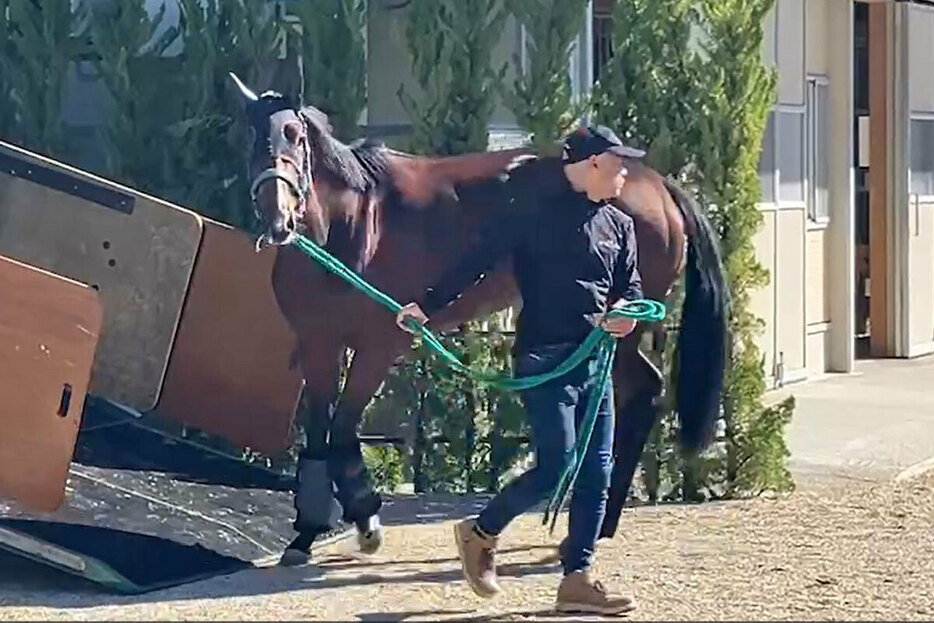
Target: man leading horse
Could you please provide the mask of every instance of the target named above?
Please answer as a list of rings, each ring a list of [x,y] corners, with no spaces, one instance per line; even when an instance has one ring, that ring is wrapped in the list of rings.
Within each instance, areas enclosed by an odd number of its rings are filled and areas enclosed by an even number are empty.
[[[633,221],[609,202],[618,197],[628,174],[623,158],[642,158],[644,152],[623,145],[608,127],[582,128],[567,138],[564,161],[555,161],[546,185],[530,188],[516,199],[508,219],[491,227],[461,262],[451,267],[419,302],[410,303],[399,312],[396,323],[409,332],[409,318],[425,325],[431,315],[450,304],[505,256],[510,256],[523,304],[518,319],[513,350],[516,376],[530,376],[553,370],[582,344],[596,324],[618,339],[631,333],[636,322],[626,317],[602,318],[610,308],[643,298]],[[612,384],[597,387],[597,360],[595,353],[568,374],[523,392],[537,465],[508,484],[475,518],[455,524],[455,538],[465,579],[478,595],[488,597],[499,593],[494,554],[499,535],[515,517],[532,509],[556,487],[567,462],[571,460],[589,400],[600,400],[596,423],[577,478],[570,507],[568,537],[560,552],[565,575],[557,593],[557,610],[619,614],[634,607],[629,597],[611,597],[590,574],[591,561],[605,513],[612,466],[614,423]]]
[[[271,279],[276,299],[297,339],[297,360],[303,371],[308,409],[302,416],[306,442],[299,459],[295,528],[298,534],[283,554],[283,563],[308,561],[313,541],[330,528],[331,504],[336,496],[346,520],[356,525],[362,551],[376,551],[381,541],[378,517],[380,497],[369,484],[357,432],[364,411],[395,361],[411,347],[411,336],[399,329],[384,308],[308,259],[292,242],[298,232],[304,234],[396,301],[418,300],[453,265],[459,264],[481,232],[508,219],[516,207],[510,196],[522,196],[561,180],[556,157],[535,157],[531,148],[445,157],[413,156],[367,140],[349,147],[332,137],[326,114],[311,106],[299,107],[287,97],[270,91],[258,96],[235,79],[244,97],[250,133],[249,167],[256,213],[263,230],[259,242],[279,247]],[[681,273],[685,283],[676,365],[691,374],[681,375],[674,395],[683,446],[692,451],[706,446],[717,418],[726,356],[727,290],[715,232],[692,196],[636,158],[625,158],[626,183],[612,205],[630,217],[638,242],[638,267],[645,298],[663,300]],[[638,349],[639,337],[648,325],[641,323],[619,342],[613,371],[616,418],[613,478],[601,536],[612,536],[643,448],[657,415],[651,402],[662,390],[662,377]],[[507,259],[488,271],[486,277],[432,316],[432,328],[441,332],[521,302],[519,289]],[[340,386],[342,352],[349,347],[355,352],[344,385]]]

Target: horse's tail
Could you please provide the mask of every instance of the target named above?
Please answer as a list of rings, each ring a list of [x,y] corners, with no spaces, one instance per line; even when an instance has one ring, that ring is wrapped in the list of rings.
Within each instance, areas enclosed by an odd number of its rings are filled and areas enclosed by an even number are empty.
[[[675,366],[677,371],[676,406],[681,424],[681,443],[688,450],[701,450],[711,442],[720,411],[720,399],[724,382],[727,354],[729,311],[729,293],[716,233],[693,197],[671,181],[666,179],[665,185],[678,206],[685,220],[687,239],[687,265],[685,269],[685,292]]]

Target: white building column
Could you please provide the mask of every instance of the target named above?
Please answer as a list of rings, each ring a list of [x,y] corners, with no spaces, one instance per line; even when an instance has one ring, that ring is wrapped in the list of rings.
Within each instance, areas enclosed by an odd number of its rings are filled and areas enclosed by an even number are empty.
[[[830,160],[829,175],[830,223],[828,227],[828,252],[826,267],[830,277],[827,281],[830,306],[829,348],[827,366],[833,372],[852,372],[855,356],[855,321],[854,317],[855,283],[855,177],[853,148],[854,100],[854,0],[836,0],[827,4],[827,21],[828,61],[830,77]]]
[[[888,7],[891,19],[890,56],[892,82],[889,93],[890,98],[888,123],[891,141],[888,176],[888,217],[889,283],[893,284],[889,305],[890,331],[891,341],[890,348],[896,357],[908,357],[910,349],[910,304],[909,293],[910,257],[910,242],[908,182],[909,143],[908,139],[909,119],[909,72],[908,61],[909,39],[909,3],[897,3]]]

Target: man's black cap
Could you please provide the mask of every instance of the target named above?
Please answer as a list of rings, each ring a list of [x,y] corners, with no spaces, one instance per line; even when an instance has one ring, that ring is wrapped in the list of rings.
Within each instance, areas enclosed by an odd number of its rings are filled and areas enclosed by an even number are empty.
[[[623,144],[620,140],[608,127],[602,125],[593,127],[580,127],[567,137],[564,144],[564,154],[567,161],[572,163],[584,160],[594,155],[598,155],[608,151],[619,156],[629,158],[642,158],[646,152]]]

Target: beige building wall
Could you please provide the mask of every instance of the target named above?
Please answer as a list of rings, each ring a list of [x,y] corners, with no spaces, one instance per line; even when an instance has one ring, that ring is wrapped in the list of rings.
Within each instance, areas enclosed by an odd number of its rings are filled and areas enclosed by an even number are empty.
[[[806,64],[806,52],[805,47],[806,31],[805,27],[807,10],[806,0],[775,0],[776,24],[777,56],[779,69],[778,84],[778,102],[784,104],[804,104],[804,76]]]
[[[828,277],[835,269],[831,261],[829,228],[837,211],[842,214],[841,221],[845,221],[847,202],[826,200],[828,216],[812,212],[807,156],[809,142],[808,79],[819,79],[827,89],[834,87],[831,69],[835,64],[829,37],[841,35],[831,21],[832,3],[845,0],[778,0],[764,23],[763,59],[778,70],[777,102],[771,117],[771,133],[764,143],[763,172],[763,223],[755,239],[757,258],[770,273],[770,283],[752,295],[752,309],[766,324],[757,342],[763,353],[767,382],[772,386],[794,382],[831,369],[831,284]],[[768,158],[775,164],[770,168]]]
[[[754,243],[757,259],[762,266],[769,274],[769,283],[765,287],[757,289],[750,293],[750,304],[751,310],[764,324],[763,330],[757,335],[756,343],[763,358],[763,364],[766,374],[767,384],[771,384],[775,363],[775,290],[774,281],[776,252],[775,241],[775,209],[763,209],[763,217],[761,225],[754,238]]]
[[[809,375],[824,373],[828,368],[828,361],[830,318],[829,290],[827,286],[828,265],[827,261],[828,247],[826,231],[827,223],[807,218],[805,262],[806,266],[806,368]],[[835,0],[805,0],[805,67],[808,75],[830,78],[830,62],[827,45],[831,35],[828,28],[828,3]]]
[[[807,1],[803,0],[778,0],[764,22],[763,59],[778,70],[778,101],[771,120],[773,134],[762,145],[775,164],[772,178],[765,181],[762,225],[755,239],[757,258],[770,275],[769,284],[752,295],[753,312],[766,324],[757,341],[763,354],[767,384],[773,386],[806,378],[809,367],[807,321],[808,300],[815,294],[809,294],[806,279],[810,248],[807,237],[806,187],[803,181],[805,136],[804,113],[806,75],[808,70],[806,48]],[[820,289],[815,295],[823,296]]]
[[[908,39],[907,52],[908,76],[909,132],[908,163],[912,170],[908,196],[908,214],[907,303],[908,357],[934,352],[934,182],[931,178],[934,173],[934,8],[920,5],[908,5]]]
[[[753,240],[758,262],[768,272],[769,280],[767,285],[750,293],[750,305],[752,313],[761,320],[764,326],[757,336],[756,343],[762,356],[767,385],[772,385],[775,366],[775,283],[774,278],[776,262],[775,225],[776,206],[771,202],[770,197],[774,193],[775,179],[765,174],[762,178],[763,190],[763,198],[760,208],[762,212],[762,222]],[[778,67],[776,6],[773,6],[765,18],[763,28],[762,56],[764,64],[775,69]],[[774,155],[767,152],[774,151],[774,144],[770,140],[774,135],[774,114],[767,128],[763,143],[762,160],[768,163],[764,167],[760,164],[760,174],[762,169],[769,169],[774,160]]]
[[[387,9],[383,3],[370,2],[368,10],[368,125],[379,127],[392,127],[409,126],[410,120],[398,97],[400,85],[404,86],[406,92],[418,99],[420,92],[412,73],[405,35],[408,14],[407,9]],[[493,67],[500,67],[505,63],[508,67],[506,78],[507,84],[511,85],[515,75],[514,58],[519,51],[519,28],[514,18],[509,17],[504,27],[503,35],[493,54]],[[492,126],[515,126],[515,119],[511,112],[500,103],[497,107],[491,121]]]
[[[809,375],[820,374],[828,369],[828,356],[830,319],[827,280],[827,244],[826,229],[809,229],[806,239],[806,265],[807,301],[806,324],[807,339],[806,348],[807,370]]]

